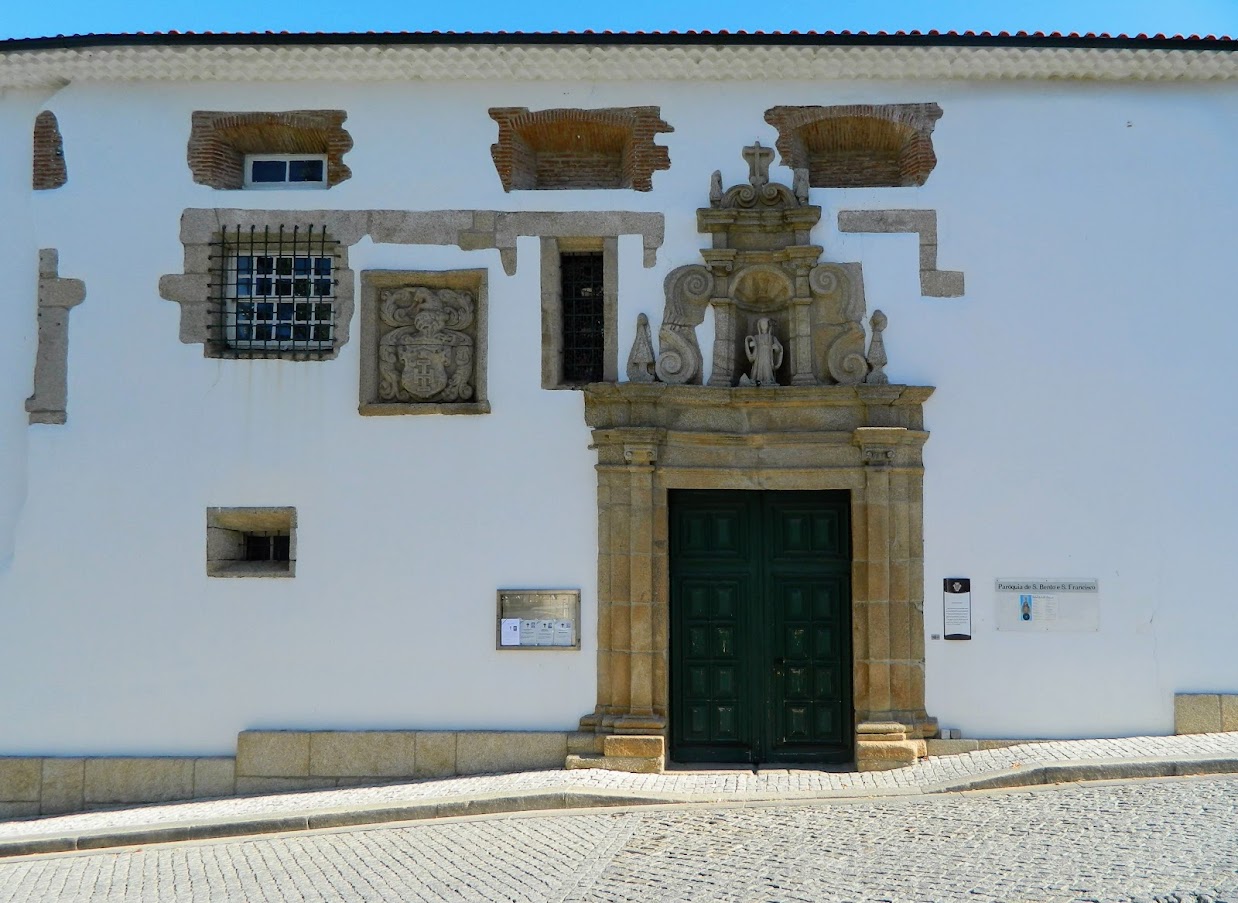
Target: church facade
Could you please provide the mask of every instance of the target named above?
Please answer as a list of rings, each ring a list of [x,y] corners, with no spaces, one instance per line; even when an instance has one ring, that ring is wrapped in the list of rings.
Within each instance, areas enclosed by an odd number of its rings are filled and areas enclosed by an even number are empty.
[[[1228,39],[811,35],[166,35],[43,39],[0,44],[0,181],[8,322],[0,368],[0,810],[17,816],[119,803],[532,767],[664,768],[665,762],[903,766],[936,741],[1133,735],[1238,728],[1225,566],[1237,535],[1238,485],[1226,472],[1238,448],[1230,268],[1238,180],[1228,159],[1238,132],[1238,61]]]

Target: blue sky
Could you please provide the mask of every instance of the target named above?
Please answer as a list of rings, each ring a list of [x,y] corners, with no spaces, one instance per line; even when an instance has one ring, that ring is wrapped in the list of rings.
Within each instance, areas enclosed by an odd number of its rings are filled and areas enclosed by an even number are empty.
[[[1238,35],[1238,0],[874,0],[624,0],[620,3],[543,0],[521,3],[474,0],[354,0],[214,0],[191,2],[184,0],[0,0],[0,38],[145,31],[398,31],[701,30],[829,31],[926,30],[1005,30]]]

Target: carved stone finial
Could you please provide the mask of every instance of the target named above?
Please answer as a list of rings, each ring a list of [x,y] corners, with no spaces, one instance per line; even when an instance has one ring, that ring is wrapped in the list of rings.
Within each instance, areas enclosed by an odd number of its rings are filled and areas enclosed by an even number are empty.
[[[742,153],[749,166],[749,182],[754,189],[759,189],[769,183],[769,167],[774,155],[772,149],[762,147],[758,141],[751,146],[745,147]]]
[[[887,317],[880,310],[876,310],[870,317],[870,324],[872,332],[867,358],[870,369],[864,383],[881,385],[888,384],[889,380],[884,372],[884,368],[888,362],[883,341],[882,334],[888,323]]]
[[[745,337],[745,352],[748,359],[752,364],[751,374],[740,376],[740,386],[770,386],[777,385],[776,372],[783,362],[783,348],[779,340],[771,331],[772,323],[771,318],[763,317],[757,320],[757,334]]]
[[[627,361],[627,375],[630,382],[637,383],[650,383],[655,381],[655,368],[656,358],[653,347],[651,332],[647,316],[642,313],[638,314],[636,336]]]
[[[807,205],[809,201],[809,170],[806,168],[796,168],[794,172],[792,188],[794,196],[801,205]]]
[[[709,197],[711,207],[715,208],[720,207],[723,196],[723,191],[722,178],[720,170],[715,170],[711,177]]]

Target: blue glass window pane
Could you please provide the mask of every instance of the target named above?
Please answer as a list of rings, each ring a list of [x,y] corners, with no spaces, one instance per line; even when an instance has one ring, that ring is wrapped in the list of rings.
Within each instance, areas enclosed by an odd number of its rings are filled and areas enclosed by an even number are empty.
[[[297,341],[308,341],[310,336],[310,326],[303,324],[293,325],[293,339]]]
[[[252,327],[248,325],[238,325],[236,328],[236,336],[238,340],[243,340],[247,341],[252,340]]]
[[[323,160],[293,160],[289,164],[288,182],[323,182]]]
[[[292,332],[292,328],[291,324],[285,323],[280,323],[275,326],[275,337],[279,340],[287,340],[291,338]]]
[[[283,321],[291,320],[293,316],[293,305],[290,303],[281,303],[277,305],[276,319]]]
[[[268,256],[263,256],[255,258],[257,270],[258,274],[267,275],[273,273],[273,258]]]
[[[305,257],[298,257],[293,259],[293,269],[296,275],[301,275],[308,274],[310,267],[310,259]]]
[[[272,280],[269,278],[259,278],[255,280],[255,294],[260,295],[270,295],[272,291]]]
[[[246,278],[244,279],[238,279],[236,285],[236,296],[249,296],[251,293],[252,284],[250,279]]]
[[[248,274],[252,272],[253,264],[253,258],[248,256],[244,256],[236,258],[236,269],[238,274]]]
[[[287,180],[287,161],[251,161],[251,181],[255,183],[279,183]]]
[[[272,320],[275,305],[270,303],[260,303],[256,305],[256,315],[258,320]]]
[[[238,320],[249,320],[253,319],[254,305],[250,303],[237,304],[236,311],[236,316]]]
[[[330,275],[331,271],[332,262],[331,258],[320,258],[315,258],[315,274],[321,276],[326,276]]]

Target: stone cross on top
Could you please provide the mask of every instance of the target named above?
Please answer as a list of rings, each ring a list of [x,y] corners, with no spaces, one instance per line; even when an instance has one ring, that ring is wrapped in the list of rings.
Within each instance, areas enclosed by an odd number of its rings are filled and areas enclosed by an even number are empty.
[[[749,181],[753,188],[761,189],[769,182],[769,168],[774,156],[773,149],[762,147],[758,141],[751,146],[745,147],[742,152],[743,156],[747,161],[750,169]]]

